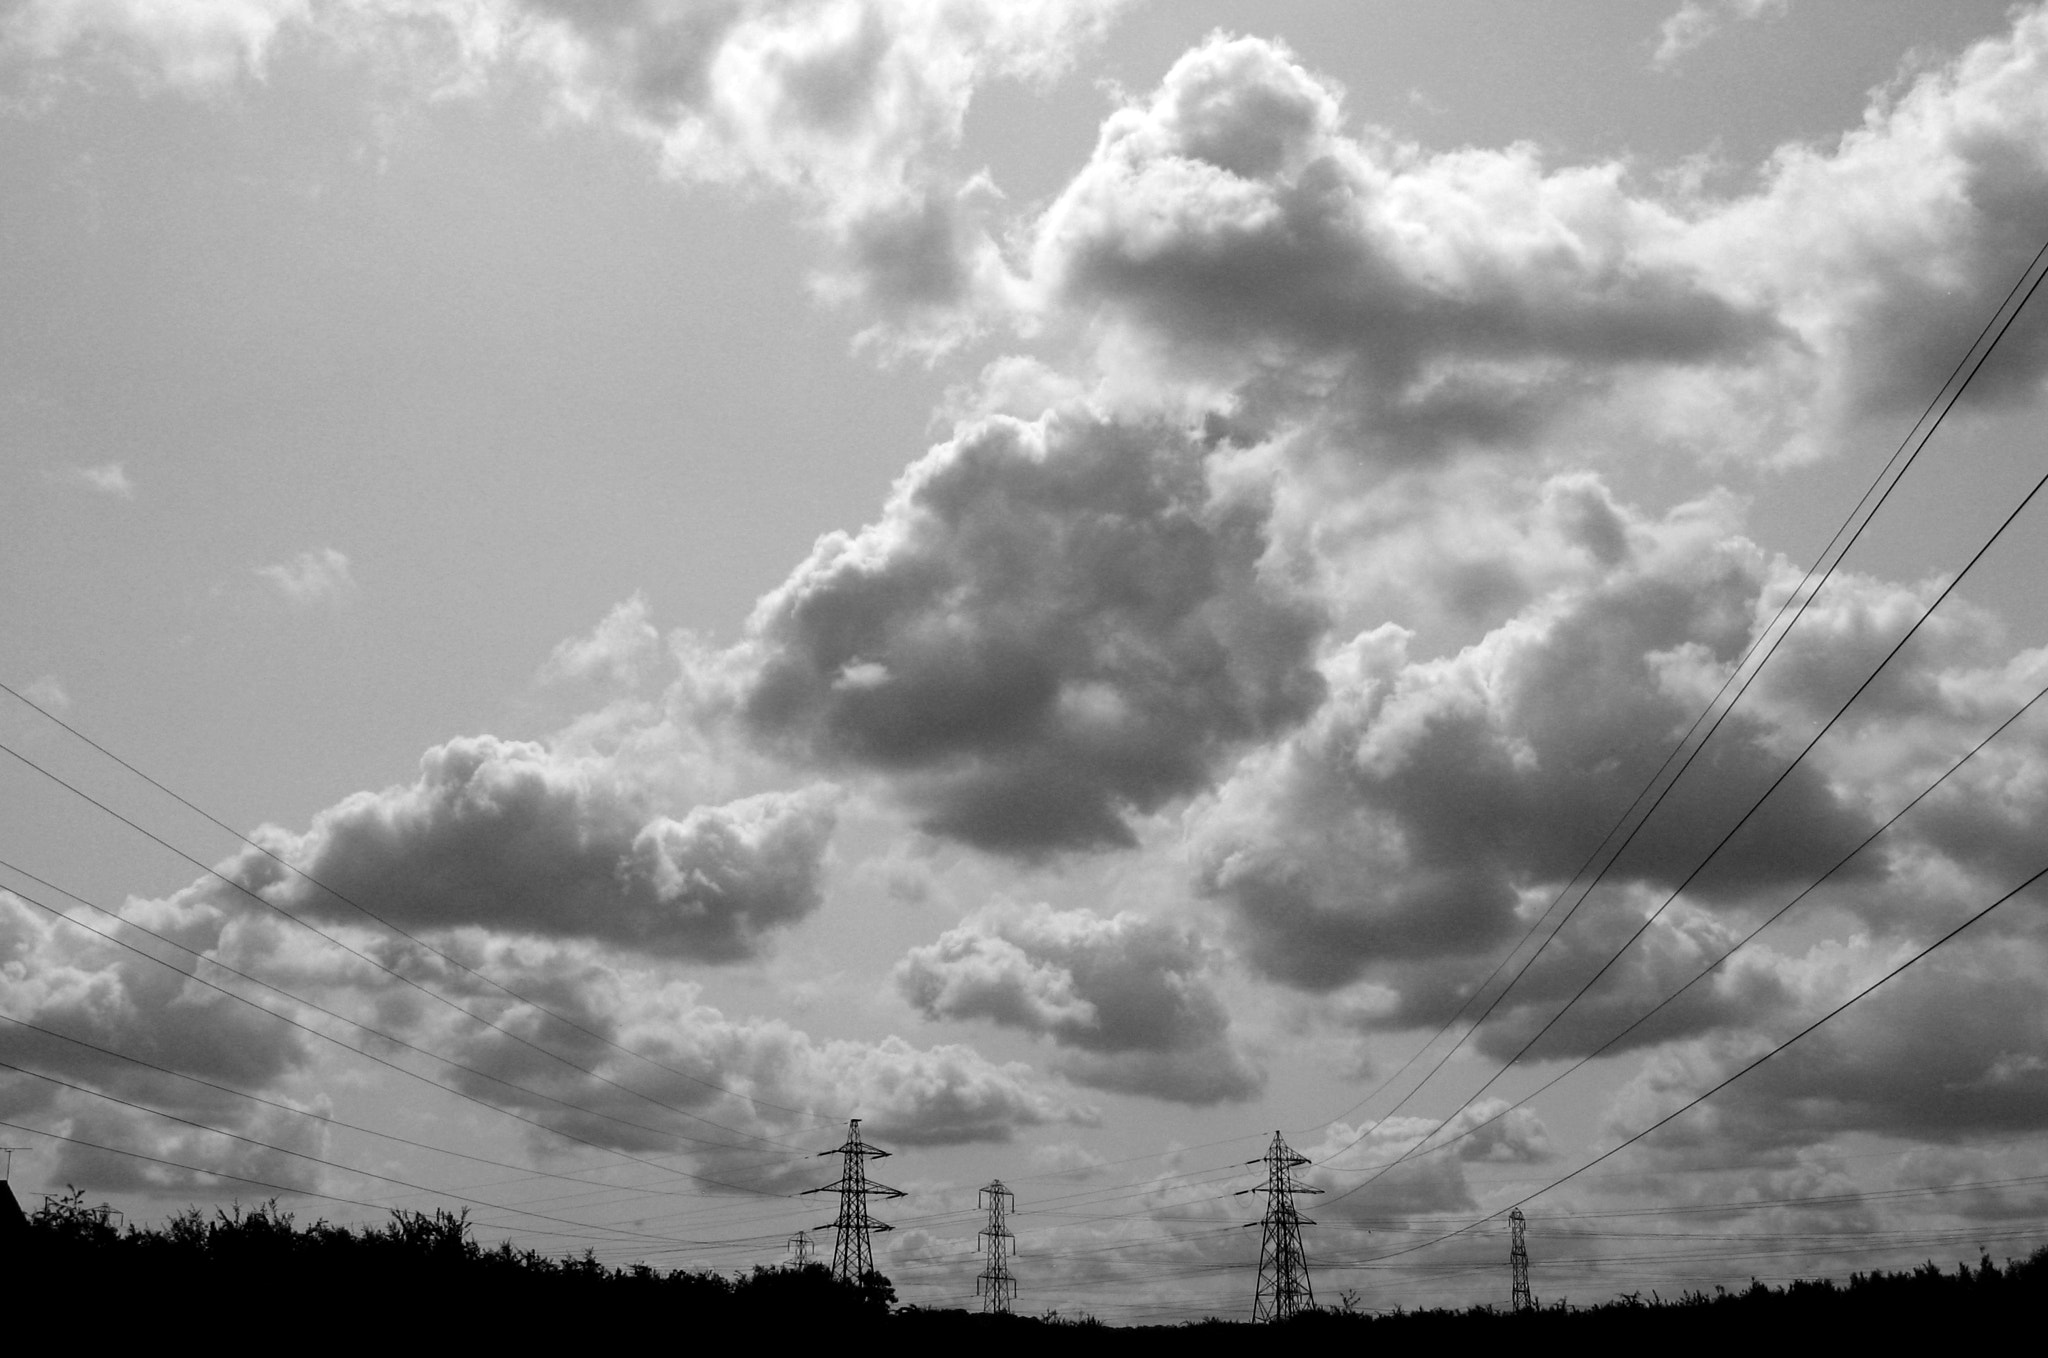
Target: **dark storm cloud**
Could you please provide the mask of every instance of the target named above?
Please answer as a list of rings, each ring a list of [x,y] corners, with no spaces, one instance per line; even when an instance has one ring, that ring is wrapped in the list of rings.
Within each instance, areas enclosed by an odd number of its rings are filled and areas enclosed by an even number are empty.
[[[829,796],[822,793],[766,793],[675,817],[652,813],[609,762],[554,754],[541,745],[482,736],[459,738],[427,751],[417,781],[376,793],[359,793],[320,813],[304,836],[267,831],[270,848],[341,896],[406,929],[480,926],[502,932],[593,939],[652,954],[725,962],[755,955],[770,933],[808,916],[820,904],[819,865],[835,821]],[[281,904],[347,923],[362,919],[352,907],[251,850],[235,871]]]
[[[743,713],[758,734],[824,762],[890,773],[932,831],[992,850],[1023,854],[1131,843],[1127,818],[1204,788],[1227,755],[1300,722],[1323,691],[1312,661],[1321,615],[1291,586],[1264,569],[1266,504],[1261,494],[1213,490],[1202,448],[1169,427],[1125,427],[1065,413],[1031,423],[994,416],[967,427],[904,474],[880,521],[855,535],[829,534],[785,583],[761,602],[750,625]]]
[[[1084,911],[1055,911],[1043,906],[1027,912],[987,911],[907,955],[894,972],[899,992],[930,1018],[987,1020],[1051,1039],[1064,1050],[1058,1068],[1083,1085],[1195,1104],[1251,1098],[1263,1087],[1263,1076],[1231,1043],[1229,1015],[1213,983],[1217,958],[1192,931],[1174,923],[1128,915],[1103,918]]]

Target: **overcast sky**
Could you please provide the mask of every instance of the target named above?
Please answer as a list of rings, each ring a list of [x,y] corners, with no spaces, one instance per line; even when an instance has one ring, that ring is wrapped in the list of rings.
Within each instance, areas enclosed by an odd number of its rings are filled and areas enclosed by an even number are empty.
[[[131,1216],[292,1190],[302,1217],[467,1205],[483,1236],[666,1266],[749,1267],[818,1221],[847,1117],[891,1151],[880,1258],[906,1301],[973,1305],[975,1188],[1000,1175],[1017,1193],[1018,1305],[1130,1320],[1249,1314],[1257,1250],[1251,1160],[1278,1129],[1311,1158],[1314,1287],[1379,1306],[1506,1300],[1504,1210],[1708,1090],[2048,864],[2048,702],[2025,713],[1870,845],[1852,853],[2048,684],[2040,510],[2022,516],[1832,727],[1837,712],[2037,480],[2048,327],[2024,313],[1855,548],[1599,885],[1567,889],[1784,602],[2048,236],[2048,11],[1999,3],[1092,3],[1088,0],[0,0],[0,683],[0,1039],[0,1126],[22,1194],[73,1182]],[[1724,1093],[1527,1207],[1537,1296],[1577,1299],[2031,1250],[2048,1199],[2048,920],[2024,894]],[[181,806],[52,723],[55,716],[188,800]]]

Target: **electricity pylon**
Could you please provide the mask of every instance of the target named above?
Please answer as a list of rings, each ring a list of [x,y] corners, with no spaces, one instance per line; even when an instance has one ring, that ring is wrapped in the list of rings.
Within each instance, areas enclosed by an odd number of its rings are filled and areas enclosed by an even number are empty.
[[[978,1245],[988,1254],[988,1262],[977,1280],[977,1294],[984,1298],[984,1313],[1008,1314],[1017,1283],[1009,1270],[1007,1260],[1015,1251],[1014,1236],[1005,1223],[1007,1211],[1014,1210],[1014,1196],[998,1178],[979,1192],[978,1206],[985,1205],[989,1215],[987,1227],[979,1232]]]
[[[1520,1209],[1516,1207],[1509,1212],[1511,1228],[1511,1310],[1519,1313],[1533,1308],[1528,1276],[1528,1258],[1525,1236],[1526,1220]]]
[[[800,1270],[810,1265],[814,1246],[808,1232],[801,1230],[789,1238],[788,1244],[790,1251],[790,1267]]]
[[[1267,1167],[1267,1182],[1239,1193],[1264,1193],[1269,1196],[1261,1224],[1264,1229],[1253,1319],[1258,1322],[1283,1320],[1314,1304],[1307,1261],[1299,1227],[1316,1223],[1300,1215],[1293,1202],[1295,1194],[1314,1194],[1323,1191],[1298,1182],[1293,1169],[1311,1162],[1289,1148],[1278,1130],[1265,1156],[1246,1163]]]
[[[863,1143],[859,1131],[860,1118],[850,1119],[846,1142],[834,1150],[818,1153],[822,1156],[839,1155],[843,1159],[840,1179],[806,1193],[838,1192],[841,1205],[835,1220],[816,1229],[834,1228],[836,1235],[831,1271],[836,1278],[862,1287],[869,1274],[875,1273],[870,1234],[893,1228],[870,1217],[866,1203],[870,1197],[895,1198],[905,1196],[900,1190],[868,1180],[864,1162],[871,1158],[886,1158],[890,1152]]]

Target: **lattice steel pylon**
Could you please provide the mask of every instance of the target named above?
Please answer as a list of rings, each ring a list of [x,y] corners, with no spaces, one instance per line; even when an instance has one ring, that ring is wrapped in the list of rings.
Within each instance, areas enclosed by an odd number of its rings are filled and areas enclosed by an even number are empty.
[[[900,1190],[867,1179],[864,1161],[873,1158],[887,1158],[889,1152],[862,1142],[859,1129],[860,1119],[850,1119],[846,1141],[840,1147],[818,1154],[842,1156],[842,1174],[837,1181],[805,1192],[810,1193],[837,1192],[841,1201],[836,1219],[817,1228],[831,1227],[836,1233],[831,1271],[838,1279],[860,1285],[875,1272],[870,1234],[893,1228],[870,1217],[866,1205],[870,1197],[895,1198],[905,1196]]]
[[[1534,1305],[1530,1290],[1528,1274],[1528,1258],[1525,1235],[1526,1219],[1517,1206],[1508,1213],[1511,1230],[1511,1310],[1517,1313],[1532,1309]]]
[[[979,1192],[978,1206],[985,1206],[989,1214],[987,1227],[978,1234],[978,1248],[986,1251],[989,1260],[977,1280],[977,1295],[983,1297],[983,1313],[1008,1314],[1017,1284],[1008,1267],[1008,1258],[1015,1253],[1014,1235],[1006,1226],[1006,1214],[1014,1208],[1014,1194],[997,1178]]]
[[[1253,1319],[1258,1322],[1283,1320],[1315,1304],[1310,1283],[1308,1263],[1299,1228],[1315,1221],[1300,1215],[1293,1201],[1296,1194],[1314,1194],[1323,1191],[1300,1183],[1292,1171],[1311,1162],[1288,1147],[1278,1130],[1264,1157],[1247,1163],[1267,1167],[1267,1182],[1239,1193],[1266,1193],[1267,1205],[1261,1223],[1264,1229]]]
[[[815,1246],[807,1231],[799,1230],[788,1241],[790,1253],[790,1266],[800,1270],[810,1265]]]

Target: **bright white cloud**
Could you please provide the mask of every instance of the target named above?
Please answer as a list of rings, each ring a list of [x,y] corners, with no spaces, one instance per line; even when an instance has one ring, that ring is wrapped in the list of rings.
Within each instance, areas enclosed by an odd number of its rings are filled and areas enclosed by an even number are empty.
[[[64,482],[82,487],[97,493],[125,499],[134,499],[135,485],[120,462],[109,462],[92,466],[71,467],[53,475]]]
[[[264,74],[273,48],[288,35],[404,70],[423,94],[477,93],[512,78],[539,79],[570,115],[608,125],[653,147],[667,172],[692,181],[774,189],[797,202],[828,244],[830,259],[817,278],[821,293],[867,307],[885,323],[871,337],[883,350],[937,353],[987,325],[1012,286],[996,242],[1001,194],[982,176],[954,161],[975,90],[996,79],[1042,85],[1060,75],[1102,33],[1122,0],[736,0],[732,3],[591,5],[562,0],[351,0],[326,6],[302,0],[33,0],[0,30],[4,50],[42,64],[83,52],[109,55],[147,79],[198,93]]]
[[[1651,59],[1652,68],[1662,71],[1672,70],[1686,54],[1704,44],[1727,22],[1753,21],[1765,17],[1781,17],[1790,0],[1686,0],[1660,24],[1657,44]]]
[[[281,597],[295,607],[308,608],[349,598],[358,590],[350,559],[338,550],[329,547],[304,551],[287,561],[255,568],[253,572]]]
[[[554,649],[542,671],[543,680],[587,680],[603,677],[616,684],[630,686],[645,676],[660,656],[660,636],[649,620],[650,608],[644,596],[638,593],[613,608],[587,636],[562,640]]]

